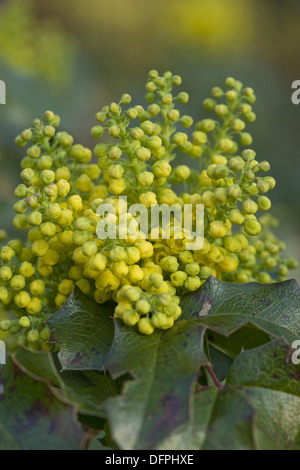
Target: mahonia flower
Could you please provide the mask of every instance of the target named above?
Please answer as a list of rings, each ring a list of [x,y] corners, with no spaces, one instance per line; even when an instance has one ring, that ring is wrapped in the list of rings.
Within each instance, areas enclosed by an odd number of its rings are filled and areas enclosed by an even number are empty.
[[[244,88],[241,82],[230,77],[226,81],[226,90],[214,86],[210,97],[204,100],[204,108],[215,115],[195,123],[190,116],[181,114],[177,106],[189,102],[188,93],[174,90],[183,83],[180,77],[168,72],[161,76],[154,70],[149,73],[146,89],[147,108],[137,105],[131,107],[131,97],[125,93],[118,103],[111,103],[96,114],[97,123],[90,132],[97,141],[93,151],[74,141],[70,134],[57,130],[61,118],[48,110],[41,119],[37,119],[15,139],[19,147],[29,146],[21,163],[23,183],[16,188],[14,227],[27,233],[27,241],[12,240],[1,246],[0,301],[14,316],[0,323],[1,329],[18,335],[17,343],[33,349],[52,350],[55,346],[49,343],[50,331],[46,324],[47,319],[66,302],[75,285],[85,294],[100,304],[112,300],[116,303],[115,317],[132,327],[137,326],[142,334],[151,335],[155,329],[168,330],[181,315],[180,300],[185,293],[196,291],[212,275],[221,280],[242,283],[257,281],[262,283],[286,279],[289,271],[297,266],[296,260],[281,256],[286,246],[271,233],[277,221],[268,215],[256,215],[271,209],[271,201],[266,195],[276,184],[274,178],[265,175],[271,168],[267,161],[258,162],[255,151],[246,147],[252,144],[252,137],[244,128],[256,119],[251,105],[256,101],[252,88]],[[179,226],[175,216],[147,234],[140,227],[141,216],[130,213],[122,196],[127,196],[128,205],[144,204],[147,219],[153,205],[162,204],[172,208],[191,204],[194,223],[197,203],[204,205],[204,239],[201,249],[188,250],[189,232]],[[175,165],[174,161],[180,152],[197,161],[198,171],[192,165]],[[179,184],[184,186],[184,193],[174,190]],[[108,237],[99,236],[99,232],[113,235]],[[124,219],[127,231],[123,237]]]

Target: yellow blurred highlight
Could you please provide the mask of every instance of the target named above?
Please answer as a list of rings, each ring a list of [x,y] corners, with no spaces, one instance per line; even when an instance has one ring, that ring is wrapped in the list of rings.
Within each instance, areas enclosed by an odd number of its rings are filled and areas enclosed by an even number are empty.
[[[199,43],[209,48],[212,52],[218,53],[223,49],[229,47],[233,49],[243,47],[248,43],[252,42],[255,31],[254,25],[255,17],[255,13],[253,7],[253,3],[248,0],[185,0],[185,2],[179,1],[168,2],[168,10],[164,13],[169,16],[170,20],[165,27],[169,28],[175,40],[192,43]]]

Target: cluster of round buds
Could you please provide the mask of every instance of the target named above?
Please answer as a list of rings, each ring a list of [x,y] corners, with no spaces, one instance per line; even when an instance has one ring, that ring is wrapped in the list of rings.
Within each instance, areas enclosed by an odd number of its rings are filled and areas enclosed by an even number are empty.
[[[248,237],[248,246],[238,253],[239,262],[239,266],[236,272],[227,276],[226,280],[239,283],[244,283],[256,281],[262,283],[271,283],[275,280],[282,281],[288,279],[289,271],[298,267],[297,261],[293,258],[284,256],[283,253],[286,249],[286,244],[278,239],[271,230],[279,224],[277,219],[268,214],[261,216],[259,220],[262,230],[258,236],[254,237]]]
[[[181,316],[181,309],[179,305],[181,299],[176,295],[176,289],[169,283],[165,281],[162,275],[157,269],[153,262],[146,263],[143,269],[147,271],[148,275],[144,278],[144,283],[147,283],[147,289],[145,290],[139,287],[135,287],[128,285],[123,286],[118,292],[116,299],[118,304],[115,310],[115,317],[123,320],[124,323],[130,326],[138,325],[139,332],[147,335],[152,334],[156,328],[163,330],[171,328],[176,320]]]
[[[275,179],[264,174],[271,168],[268,162],[259,162],[253,150],[247,149],[238,154],[239,144],[249,145],[252,140],[244,130],[245,124],[255,119],[251,106],[255,99],[253,91],[232,78],[225,80],[230,90],[212,89],[212,98],[205,100],[204,107],[217,113],[217,119],[205,119],[194,125],[191,116],[180,114],[179,105],[189,102],[187,92],[173,92],[181,83],[181,78],[168,72],[161,76],[154,70],[149,73],[146,86],[148,106],[131,105],[132,98],[125,93],[118,103],[111,103],[96,114],[97,125],[92,128],[92,137],[100,139],[93,151],[75,142],[71,135],[57,130],[61,119],[49,110],[41,120],[37,119],[17,137],[16,144],[28,148],[21,164],[22,183],[15,190],[16,197],[14,227],[27,231],[27,241],[12,240],[2,246],[0,254],[0,302],[7,310],[14,311],[16,319],[0,322],[0,329],[18,334],[18,342],[33,349],[51,349],[46,319],[67,301],[75,285],[85,294],[101,304],[111,299],[116,302],[115,316],[131,326],[137,325],[141,333],[150,334],[156,329],[169,329],[180,316],[180,296],[187,292],[195,292],[211,274],[220,279],[244,282],[255,280],[268,283],[271,278],[285,278],[289,269],[296,267],[295,261],[281,256],[284,245],[275,238],[267,227],[266,217],[258,218],[258,213],[270,210],[271,203],[266,193],[275,187]],[[175,208],[183,209],[185,204],[191,204],[193,223],[197,222],[197,204],[204,206],[203,241],[201,249],[188,250],[189,232],[179,224],[174,215]],[[143,205],[147,220],[156,204],[172,208],[169,223],[160,222],[158,228],[146,230],[141,225],[142,215],[128,209],[135,204]],[[172,164],[179,151],[199,160],[199,172],[184,164]],[[173,185],[183,183],[185,192],[181,194],[175,193]],[[225,104],[216,102],[225,97]]]

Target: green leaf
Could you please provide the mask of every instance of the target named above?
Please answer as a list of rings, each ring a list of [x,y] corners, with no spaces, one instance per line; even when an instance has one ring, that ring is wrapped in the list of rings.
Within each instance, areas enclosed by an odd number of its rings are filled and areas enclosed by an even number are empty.
[[[4,392],[0,397],[0,450],[77,450],[84,435],[75,422],[72,408],[62,403],[53,396],[45,383],[37,382],[28,376],[24,375],[9,359],[7,364],[0,369],[0,382],[4,387]]]
[[[129,370],[135,379],[126,384],[122,396],[109,400],[105,406],[111,427],[111,433],[114,440],[122,449],[130,450],[135,449],[152,449],[175,428],[188,419],[192,391],[201,366],[208,362],[203,350],[204,330],[201,326],[189,321],[180,321],[172,329],[166,332],[157,332],[148,337],[143,336],[133,329],[116,322],[116,335],[108,363],[108,368],[115,379]]]
[[[214,346],[224,352],[228,355],[233,359],[243,350],[253,349],[262,345],[270,341],[270,336],[263,331],[257,327],[251,324],[248,324],[234,332],[229,336],[224,336],[215,332],[216,331],[209,330],[207,333],[207,337],[209,344]]]
[[[258,428],[271,438],[275,442],[279,449],[288,449],[295,446],[300,446],[300,372],[299,365],[294,365],[291,361],[292,352],[290,348],[284,341],[279,339],[257,349],[244,352],[234,363],[229,373],[227,381],[228,386],[241,386],[240,392],[257,411],[256,421]]]
[[[300,290],[295,280],[269,284],[252,283],[248,284],[236,284],[224,282],[210,277],[196,294],[190,294],[184,297],[182,304],[183,314],[182,318],[198,320],[203,325],[220,334],[227,336],[248,323],[251,323],[274,337],[282,337],[291,343],[300,337]]]
[[[253,450],[255,447],[253,431],[254,410],[244,397],[241,396],[237,390],[219,390],[215,387],[207,390],[196,392],[194,396],[193,407],[193,412],[189,422],[184,426],[168,437],[157,449],[161,450]]]
[[[203,389],[195,393],[189,421],[169,435],[157,448],[161,450],[250,450],[259,448],[263,450],[270,448],[284,449],[299,448],[300,444],[300,404],[299,367],[291,363],[291,351],[285,340],[279,339],[261,347],[241,353],[231,367],[228,376],[226,386],[219,390],[217,388]]]
[[[281,448],[298,448],[298,418],[291,414],[292,405],[298,412],[299,397],[293,391],[293,381],[289,375],[279,381],[279,389],[275,390],[266,383],[265,387],[259,387],[257,376],[247,372],[251,367],[267,375],[271,370],[261,353],[270,343],[262,347],[273,336],[284,337],[288,342],[298,338],[300,308],[299,288],[294,281],[265,285],[253,283],[246,286],[227,283],[210,278],[197,293],[186,296],[182,302],[183,316],[171,330],[146,336],[118,321],[112,322],[110,306],[99,306],[76,290],[69,300],[49,322],[54,338],[61,346],[59,358],[64,370],[59,376],[65,382],[62,388],[62,398],[71,401],[81,412],[108,419],[112,441],[123,450],[163,448],[168,449],[254,449],[266,445]],[[214,373],[220,381],[227,380],[225,388],[208,387],[204,371],[208,361],[204,351],[208,352]],[[288,425],[279,433],[279,426],[285,415]],[[103,370],[108,371],[116,382],[113,387],[109,377],[103,374]],[[117,382],[124,384],[122,395],[115,396],[120,389]],[[235,372],[240,360],[243,367]],[[286,343],[282,342],[281,347],[286,352]],[[245,364],[249,356],[251,364]]]
[[[229,356],[211,345],[209,348],[210,360],[211,363],[215,373],[219,381],[222,382],[226,377],[229,369],[233,361],[232,360]]]
[[[104,369],[105,362],[113,340],[114,332],[114,327],[112,318],[113,310],[112,306],[100,306],[92,300],[88,298],[76,287],[71,295],[63,306],[48,322],[49,327],[52,332],[52,336],[51,341],[57,343],[60,347],[59,359],[64,370],[100,370]]]
[[[47,352],[34,351],[21,347],[19,347],[16,351],[13,357],[13,360],[15,363],[22,371],[36,380],[45,381],[59,387],[61,384],[58,373],[55,366],[53,357],[51,353]]]
[[[118,394],[118,390],[116,385],[109,375],[103,372],[93,371],[63,371],[60,375],[62,386],[61,390],[57,390],[57,396],[61,396],[63,400],[67,400],[71,404],[77,408],[77,413],[89,415],[100,417],[104,417],[102,406],[104,402],[107,398]]]
[[[55,396],[75,407],[78,413],[92,415],[96,417],[103,417],[102,405],[106,398],[117,395],[118,391],[117,385],[110,377],[107,373],[96,371],[61,371],[59,362],[54,354],[32,351],[25,348],[18,348],[13,358],[14,362],[27,374],[36,380],[45,381],[54,386],[50,389],[55,393]]]

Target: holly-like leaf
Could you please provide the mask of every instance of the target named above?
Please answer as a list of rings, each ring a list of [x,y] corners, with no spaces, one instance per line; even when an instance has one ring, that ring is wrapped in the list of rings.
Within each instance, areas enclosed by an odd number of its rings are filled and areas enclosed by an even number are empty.
[[[299,367],[292,364],[291,359],[290,348],[284,340],[279,339],[258,348],[241,353],[231,367],[228,376],[226,386],[221,389],[213,388],[197,391],[194,396],[194,401],[189,422],[174,432],[157,447],[161,450],[250,450],[259,448],[258,435],[265,437],[264,441],[273,448],[281,449],[300,448],[300,402]]]
[[[78,413],[83,414],[92,415],[96,417],[103,417],[102,405],[106,398],[117,395],[118,391],[117,385],[110,377],[107,373],[96,371],[61,371],[59,362],[54,354],[42,352],[37,352],[24,348],[18,348],[13,358],[18,367],[37,381],[46,381],[50,386],[55,396],[75,407]]]
[[[268,442],[279,448],[298,448],[297,428],[299,420],[290,414],[291,405],[298,411],[299,396],[283,387],[276,391],[266,383],[261,387],[257,387],[258,379],[247,372],[255,366],[263,374],[268,374],[270,369],[260,357],[262,346],[270,340],[270,336],[284,337],[288,341],[294,341],[299,333],[299,289],[294,280],[265,286],[255,283],[247,285],[235,285],[210,278],[197,293],[185,296],[182,305],[184,314],[171,330],[161,332],[156,331],[150,336],[141,335],[136,328],[131,328],[118,321],[112,322],[110,306],[99,306],[75,290],[69,300],[49,322],[53,337],[61,345],[60,358],[66,379],[63,396],[79,406],[83,411],[99,417],[108,417],[112,442],[126,450],[159,448],[179,450],[196,449],[258,449],[261,441]],[[121,396],[114,397],[117,390],[103,385],[103,373],[97,372],[100,381],[96,387],[87,370],[108,371],[113,379],[125,382]],[[211,388],[203,371],[209,359],[214,370],[216,383],[225,380],[230,371],[224,388]],[[245,375],[238,373],[235,380],[234,371],[240,361],[245,361],[252,351],[256,351],[249,364],[243,364]],[[289,428],[279,433],[278,427],[286,415]],[[195,392],[195,384],[199,377],[200,391]],[[108,396],[114,396],[104,402],[104,416],[102,408],[103,400]],[[74,375],[65,369],[78,370]],[[286,343],[282,342],[281,346],[286,353]],[[279,382],[291,380],[290,376]]]
[[[117,395],[118,391],[116,383],[111,379],[109,375],[103,372],[93,371],[64,371],[60,373],[61,384],[61,389],[56,389],[56,395],[72,404],[80,414],[91,415],[97,417],[104,417],[102,406],[105,400],[109,397]]]
[[[253,349],[262,345],[270,341],[270,336],[262,330],[255,326],[251,324],[247,324],[231,334],[230,336],[226,336],[219,334],[214,331],[210,330],[207,333],[207,337],[209,344],[215,346],[219,349],[224,352],[233,359],[235,359],[239,353],[243,350]]]
[[[16,351],[13,357],[13,360],[18,367],[25,373],[35,379],[35,380],[44,381],[59,387],[61,386],[61,382],[56,368],[54,362],[54,357],[50,352],[33,351],[23,347],[19,347]]]
[[[210,277],[196,294],[190,294],[184,297],[182,304],[183,318],[195,319],[212,330],[223,335],[229,335],[246,324],[251,323],[274,337],[282,337],[291,343],[300,337],[300,290],[295,280],[269,284],[252,283],[248,284],[236,284],[224,282]]]
[[[36,381],[24,374],[9,360],[7,364],[0,369],[0,383],[4,389],[0,397],[0,450],[78,450],[84,434],[75,422],[72,408],[64,404],[53,396],[45,383]]]
[[[288,449],[294,447],[300,447],[300,372],[299,365],[294,365],[291,360],[292,350],[283,340],[279,339],[254,350],[246,351],[237,358],[229,372],[227,382],[228,386],[242,387],[240,392],[256,410],[256,421],[257,427],[272,439],[279,449]]]
[[[119,323],[116,323],[116,335],[107,366],[114,378],[118,377],[129,371],[135,379],[126,383],[122,396],[109,400],[105,406],[110,424],[112,437],[121,449],[152,449],[175,428],[186,421],[189,415],[190,401],[195,381],[199,373],[200,367],[208,362],[203,350],[204,330],[201,326],[189,321],[183,321],[177,323],[172,329],[166,332],[157,332],[148,337],[142,336],[138,332]]]
[[[114,309],[110,306],[100,306],[92,300],[82,294],[77,286],[61,309],[47,322],[52,332],[52,336],[51,341],[57,343],[60,347],[59,359],[64,370],[100,370],[104,368],[105,361],[113,340],[114,332],[114,327],[112,317]]]

